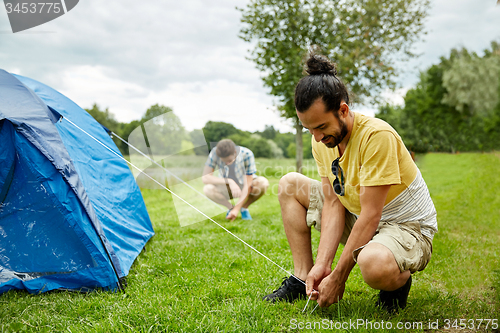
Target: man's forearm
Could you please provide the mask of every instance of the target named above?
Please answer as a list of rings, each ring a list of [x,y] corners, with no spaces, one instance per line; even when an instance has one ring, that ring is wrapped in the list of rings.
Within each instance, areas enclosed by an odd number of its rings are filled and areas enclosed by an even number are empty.
[[[361,206],[361,214],[354,225],[339,261],[334,270],[335,276],[345,282],[355,264],[352,254],[354,250],[366,245],[374,236],[380,221],[387,196],[389,190],[392,185],[383,185],[379,186],[367,186],[361,188],[360,202]]]
[[[226,184],[227,180],[223,178],[217,177],[211,174],[207,174],[207,175],[202,176],[202,182],[205,184],[222,185]]]
[[[346,281],[351,271],[356,264],[352,256],[353,251],[365,245],[373,238],[379,222],[379,218],[375,217],[368,217],[361,214],[354,225],[347,242],[345,245],[343,252],[334,270],[334,271],[344,283]]]
[[[345,207],[337,200],[331,204],[325,200],[322,212],[320,241],[316,259],[316,264],[318,264],[331,267],[334,258],[344,230],[345,221]]]
[[[245,184],[241,191],[240,198],[239,196],[238,201],[234,207],[240,210],[246,201],[250,193],[248,184],[249,183]]]

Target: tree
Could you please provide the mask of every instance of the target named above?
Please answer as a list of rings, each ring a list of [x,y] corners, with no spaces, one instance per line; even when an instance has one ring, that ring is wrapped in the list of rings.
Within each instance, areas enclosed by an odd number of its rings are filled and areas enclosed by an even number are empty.
[[[284,157],[284,155],[283,151],[273,140],[269,139],[268,138],[267,142],[271,150],[271,157],[276,159],[280,159]]]
[[[95,103],[94,103],[91,109],[85,109],[93,118],[103,126],[107,128],[111,131],[117,133],[120,131],[121,124],[115,119],[114,115],[110,112],[108,108],[107,107],[104,111],[100,110],[99,106]]]
[[[95,102],[90,109],[85,109],[95,120],[105,127],[110,131],[115,133],[123,138],[123,129],[126,125],[126,124],[118,122],[113,114],[109,110],[107,107],[105,110],[100,110],[99,106]],[[128,155],[128,146],[117,138],[113,137],[113,140],[123,155]]]
[[[241,131],[237,129],[231,124],[223,122],[208,121],[203,128],[203,132],[206,140],[208,144],[215,144],[222,139],[227,138],[233,134],[239,134]]]
[[[295,113],[294,100],[294,87],[301,77],[303,60],[309,49],[321,50],[324,54],[338,62],[338,69],[342,78],[357,100],[372,95],[376,96],[382,88],[395,86],[394,76],[398,73],[395,64],[397,59],[407,59],[415,55],[410,51],[413,43],[418,40],[423,28],[423,20],[426,16],[429,4],[428,0],[348,0],[342,1],[328,0],[252,0],[245,9],[240,9],[243,14],[241,21],[244,25],[240,31],[239,37],[248,42],[256,42],[250,58],[264,74],[263,79],[264,85],[270,88],[270,94],[278,98],[278,109],[282,117],[294,119],[296,129],[297,169],[300,173],[302,165],[302,128]]]
[[[470,54],[464,49],[451,61],[451,65],[443,75],[443,85],[447,91],[443,98],[443,103],[455,107],[458,111],[463,112],[465,107],[469,107],[473,113],[487,115],[489,111],[493,110],[498,103],[498,90],[500,74],[500,45],[496,43],[492,43],[492,52],[482,58],[475,54]]]
[[[158,123],[163,122],[163,118],[160,116],[162,116],[169,113],[169,112],[173,112],[173,108],[164,106],[163,105],[155,104],[148,108],[145,113],[141,119],[141,122],[144,123],[152,119],[155,119],[155,123]]]
[[[479,57],[475,54],[471,54],[465,49],[451,51],[449,58],[441,58],[440,63],[432,66],[420,74],[420,80],[415,88],[409,90],[406,95],[404,107],[386,105],[380,108],[376,116],[385,120],[395,127],[408,148],[416,152],[439,151],[447,152],[466,151],[481,151],[498,149],[500,144],[500,98],[500,85],[498,79],[484,79],[495,87],[484,87],[483,82],[479,82],[477,74],[481,74],[486,67],[499,60],[498,44],[492,42],[492,50],[485,50],[484,57]],[[477,84],[480,90],[484,88],[484,95],[478,95],[473,84]],[[460,69],[468,73],[459,73]],[[464,63],[471,66],[463,67]],[[498,77],[500,72],[495,72]]]
[[[283,152],[284,153],[284,157],[289,158],[295,158],[295,152],[293,155],[289,155],[287,151],[288,147],[289,147],[290,143],[294,142],[294,135],[291,133],[282,133],[278,132],[275,137],[274,141]]]
[[[127,141],[131,133],[142,124],[139,120],[134,120],[129,123],[125,124],[122,124],[122,128],[120,133],[116,133],[122,138]],[[118,146],[123,155],[130,155],[131,151],[128,145],[120,140]]]
[[[304,133],[303,138],[302,136],[303,141],[303,145],[302,152],[305,159],[308,159],[313,158],[312,151],[311,139],[312,135],[309,133]],[[296,143],[294,142],[290,142],[287,148],[287,156],[291,158],[297,157],[296,156]]]
[[[253,152],[255,157],[257,157],[272,158],[273,156],[272,149],[267,140],[261,137],[260,135],[256,134],[252,134],[250,138],[250,140],[247,144],[247,148],[249,148]]]
[[[265,125],[265,128],[261,135],[263,138],[273,140],[276,136],[277,131],[276,130],[273,125]]]
[[[188,137],[180,120],[174,113],[172,108],[157,104],[155,104],[148,109],[134,128],[128,128],[130,134],[126,138],[130,143],[143,152],[147,152],[152,158],[157,157],[163,157],[167,155],[176,154],[182,150],[182,141]]]
[[[262,138],[259,134],[251,134],[247,132],[241,131],[239,133],[231,135],[228,138],[232,140],[235,144],[239,146],[243,146],[249,149],[253,152],[254,156],[256,157],[273,158],[273,148],[266,139]]]

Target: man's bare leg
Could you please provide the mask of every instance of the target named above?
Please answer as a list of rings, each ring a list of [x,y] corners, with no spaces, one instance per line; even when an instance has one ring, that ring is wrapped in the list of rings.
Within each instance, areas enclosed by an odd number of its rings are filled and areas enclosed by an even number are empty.
[[[228,198],[217,189],[217,187],[211,184],[208,184],[204,186],[203,190],[205,195],[211,200],[219,204],[224,206],[230,210],[233,206],[230,202]]]
[[[245,202],[242,207],[247,208],[253,203],[263,196],[269,186],[269,183],[267,179],[263,177],[257,177],[252,183],[252,185],[250,189],[250,193],[246,201]]]
[[[306,280],[308,274],[314,263],[312,258],[311,239],[311,228],[307,226],[306,221],[307,208],[309,207],[310,179],[303,175],[295,172],[287,174],[280,179],[278,196],[281,208],[282,218],[288,242],[292,253],[294,265],[294,275],[302,280]]]
[[[363,277],[365,281],[370,287],[378,290],[393,291],[403,286],[411,275],[409,270],[401,272],[397,264],[393,254],[386,246],[378,243],[371,243],[362,249],[358,256],[357,261]]]

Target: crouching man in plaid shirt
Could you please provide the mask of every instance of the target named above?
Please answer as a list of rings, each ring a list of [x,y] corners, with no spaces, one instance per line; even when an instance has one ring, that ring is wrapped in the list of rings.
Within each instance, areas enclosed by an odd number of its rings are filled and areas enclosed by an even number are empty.
[[[205,195],[211,200],[228,208],[226,219],[233,221],[241,210],[241,219],[248,220],[252,219],[248,210],[250,205],[264,195],[269,185],[268,180],[261,176],[257,176],[254,156],[251,150],[244,147],[236,146],[232,140],[228,139],[224,139],[219,142],[215,148],[211,151],[205,164],[202,180],[205,185],[204,190]],[[238,198],[236,205],[232,206],[230,200],[234,198]],[[213,175],[215,168],[219,168],[219,177]]]

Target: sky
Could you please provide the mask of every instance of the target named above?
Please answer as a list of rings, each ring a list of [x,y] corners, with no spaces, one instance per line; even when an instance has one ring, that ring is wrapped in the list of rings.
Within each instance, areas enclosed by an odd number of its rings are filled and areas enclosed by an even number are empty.
[[[237,128],[249,131],[263,130],[268,124],[283,132],[292,131],[291,122],[279,117],[276,111],[274,98],[269,95],[253,62],[247,59],[251,45],[238,38],[241,14],[235,7],[244,8],[250,0],[185,0],[181,1],[163,0],[136,1],[128,0],[81,0],[75,8],[57,19],[24,32],[12,34],[5,8],[0,5],[0,68],[35,79],[56,89],[84,108],[90,108],[95,102],[103,109],[108,108],[119,121],[126,122],[140,118],[150,106],[158,103],[172,108],[187,130],[201,129],[207,121],[222,121],[234,124]],[[447,56],[452,48],[464,47],[480,53],[494,40],[500,41],[500,9],[495,0],[431,0],[431,7],[425,26],[428,32],[423,41],[415,44],[415,50],[421,56],[405,64],[406,71],[398,78],[401,88],[394,92],[387,92],[383,95],[393,103],[403,103],[403,94],[417,83],[419,72],[438,62],[441,56]],[[371,116],[376,109],[369,105],[358,105],[353,109]]]

